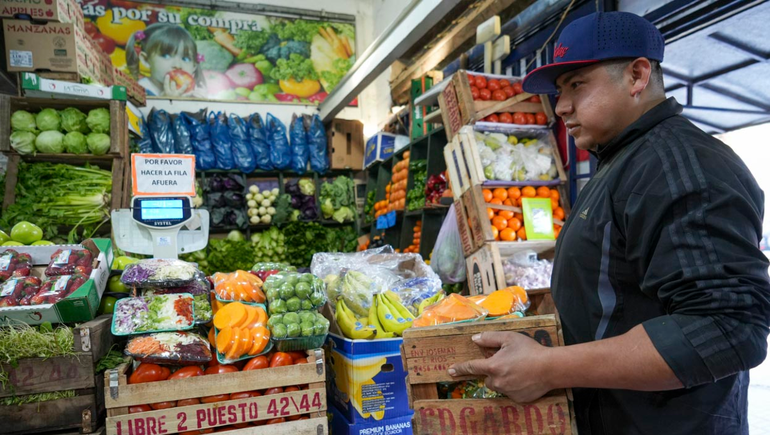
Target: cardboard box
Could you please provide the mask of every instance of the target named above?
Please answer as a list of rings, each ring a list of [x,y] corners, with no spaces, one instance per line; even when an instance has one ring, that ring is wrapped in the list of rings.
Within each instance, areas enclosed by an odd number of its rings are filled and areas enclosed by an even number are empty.
[[[58,323],[83,322],[94,319],[108,280],[113,259],[111,239],[89,239],[78,245],[24,246],[8,247],[4,249],[13,249],[20,253],[28,253],[32,258],[33,265],[32,276],[42,276],[54,252],[60,249],[88,249],[96,254],[94,268],[88,280],[79,288],[69,296],[54,304],[46,304],[25,306],[7,307],[0,308],[0,324],[7,324],[13,321],[22,321],[33,326],[45,322]]]
[[[330,161],[332,169],[346,169],[361,170],[364,157],[364,148],[363,125],[360,121],[336,119],[332,121],[327,133],[327,138],[329,145]]]
[[[367,141],[366,145],[364,161],[364,167],[368,168],[376,162],[387,160],[392,154],[408,145],[410,141],[408,136],[380,132],[373,136]]]
[[[94,48],[90,39],[82,29],[73,24],[52,22],[44,24],[38,24],[22,20],[4,20],[3,24],[8,72],[33,72],[37,70],[48,70],[56,72],[69,72],[76,73],[83,77],[89,77],[96,82],[100,82],[102,76],[98,67],[99,57]]]
[[[354,424],[347,420],[340,410],[331,405],[328,409],[330,435],[409,435],[413,434],[412,427],[412,414],[391,419]]]
[[[13,18],[30,19],[37,22],[50,22],[73,23],[81,29],[84,29],[84,16],[81,7],[76,0],[10,0],[0,0],[0,17],[9,18]]]
[[[385,420],[412,415],[407,403],[406,377],[400,353],[400,347],[404,340],[400,338],[377,340],[350,340],[337,333],[331,332],[327,341],[328,377],[327,382],[330,402],[336,406],[349,422],[356,425],[364,423],[380,423]]]
[[[127,97],[127,89],[122,86],[110,86],[106,87],[93,85],[87,85],[78,83],[56,80],[49,80],[41,77],[33,73],[25,72],[21,74],[21,86],[25,97],[50,98],[85,99],[100,99],[126,101]]]
[[[146,92],[145,88],[138,84],[138,82],[125,72],[117,68],[113,68],[113,74],[114,84],[122,86],[126,88],[128,99],[134,104],[140,107],[144,107],[146,104]]]

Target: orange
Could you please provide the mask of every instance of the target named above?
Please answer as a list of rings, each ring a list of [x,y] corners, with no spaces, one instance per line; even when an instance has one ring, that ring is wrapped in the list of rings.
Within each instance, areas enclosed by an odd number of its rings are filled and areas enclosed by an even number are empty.
[[[489,208],[487,208],[488,218],[491,221],[495,216],[495,212],[493,209]]]
[[[551,200],[552,210],[553,210],[559,207],[559,204],[557,199],[551,198]]]
[[[492,226],[492,233],[494,240],[499,240],[499,230],[494,226]]]
[[[489,203],[498,205],[502,205],[502,200],[501,200],[498,198],[493,198]]]
[[[550,194],[551,198],[555,199],[558,201],[560,199],[560,195],[558,190],[554,189],[551,189]]]
[[[500,199],[502,201],[506,200],[508,198],[508,194],[506,189],[502,188],[495,188],[493,192],[493,196],[496,198]]]
[[[514,231],[518,231],[522,226],[521,221],[515,218],[510,218],[512,219],[508,220],[508,224],[507,228],[512,230]]]
[[[523,223],[523,215],[520,213],[515,213],[514,216],[515,219],[517,219]]]
[[[554,238],[558,238],[561,230],[561,228],[554,228]]]
[[[519,239],[523,241],[527,240],[526,231],[524,227],[523,227],[517,231],[517,235]]]
[[[553,218],[559,220],[564,220],[565,216],[565,214],[563,209],[564,208],[558,207],[553,210]]]
[[[510,228],[506,228],[499,232],[501,241],[512,241],[516,240],[517,235],[516,234],[515,230],[514,230]]]
[[[522,191],[522,196],[528,198],[532,198],[536,197],[537,193],[534,187],[530,186],[525,186],[527,187],[522,188],[521,193]]]
[[[507,192],[508,192],[508,196],[509,198],[518,199],[521,195],[521,191],[519,187],[510,187]]]
[[[484,201],[486,202],[490,202],[493,198],[493,192],[488,189],[483,189],[483,193]]]
[[[506,210],[501,210],[498,212],[498,216],[505,218],[507,220],[513,218],[514,212]]]
[[[515,206],[513,201],[516,199],[512,200],[509,196],[509,198],[504,201],[503,200],[503,205],[510,206]]]
[[[543,198],[550,198],[551,196],[550,190],[547,186],[542,186],[537,189],[537,196]]]
[[[502,217],[498,216],[496,216],[492,221],[492,225],[495,226],[498,230],[502,230],[506,228],[508,224],[506,219]]]

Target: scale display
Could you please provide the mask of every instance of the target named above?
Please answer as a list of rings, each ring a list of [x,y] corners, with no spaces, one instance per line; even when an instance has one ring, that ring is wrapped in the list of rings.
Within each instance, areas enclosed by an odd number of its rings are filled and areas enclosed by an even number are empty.
[[[168,227],[177,225],[191,218],[191,209],[192,205],[190,199],[186,197],[164,198],[151,198],[142,197],[138,198],[134,198],[133,207],[133,218],[138,222],[145,225],[155,227]]]

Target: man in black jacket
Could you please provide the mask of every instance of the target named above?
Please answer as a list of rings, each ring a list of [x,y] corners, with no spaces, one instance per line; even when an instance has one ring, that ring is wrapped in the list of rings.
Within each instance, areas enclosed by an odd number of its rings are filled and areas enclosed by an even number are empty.
[[[473,338],[481,346],[500,349],[493,357],[452,366],[451,375],[477,374],[487,376],[486,385],[519,402],[533,401],[553,389],[574,388],[575,407],[580,435],[648,434],[653,435],[748,435],[747,410],[748,370],[765,360],[770,319],[770,288],[767,258],[758,248],[762,235],[764,196],[748,169],[728,146],[706,134],[680,115],[682,108],[673,98],[666,99],[660,67],[664,49],[663,37],[651,23],[633,14],[614,12],[589,15],[566,26],[556,45],[553,63],[532,72],[524,79],[524,90],[534,93],[560,93],[556,113],[563,119],[578,148],[591,151],[600,160],[597,172],[580,194],[557,242],[551,291],[563,323],[565,348],[546,348],[518,333],[485,333]]]

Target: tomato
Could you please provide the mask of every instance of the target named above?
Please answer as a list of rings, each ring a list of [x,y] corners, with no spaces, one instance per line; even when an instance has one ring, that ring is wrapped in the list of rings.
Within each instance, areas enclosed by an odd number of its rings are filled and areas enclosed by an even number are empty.
[[[301,417],[301,415],[293,415],[295,416],[291,416],[287,417],[287,421],[296,421],[300,419]]]
[[[539,96],[537,95],[535,95],[533,96],[526,101],[528,101],[534,103],[541,103],[541,100]]]
[[[285,418],[281,417],[282,418],[278,418],[267,420],[266,425],[276,424],[285,422],[286,420]]]
[[[232,393],[230,396],[230,400],[235,400],[248,398],[261,396],[261,393],[259,393],[255,391],[246,391],[248,392],[244,392]]]
[[[499,116],[496,114],[492,114],[487,117],[487,122],[498,123],[499,121]]]
[[[204,374],[203,370],[197,366],[189,366],[181,368],[168,377],[168,380],[176,379],[180,379],[198,376],[203,376]]]
[[[268,360],[266,356],[259,356],[249,360],[247,364],[244,366],[243,371],[257,370],[267,368],[270,366]]]
[[[84,25],[84,29],[87,34],[93,38],[93,37],[99,33],[99,31],[96,25],[91,21],[85,21]]]
[[[520,81],[515,83],[513,83],[512,86],[514,91],[516,95],[523,93],[523,89]]]
[[[499,116],[499,122],[509,124],[513,123],[513,116],[509,113],[501,113]]]
[[[233,365],[216,365],[206,369],[204,373],[206,375],[218,374],[231,373],[238,372],[239,371],[237,367]]]
[[[155,403],[150,405],[153,410],[157,410],[173,408],[177,406],[177,402],[175,401],[169,401],[165,402],[161,402]]]
[[[152,409],[150,405],[135,405],[137,406],[133,406],[129,407],[129,414],[145,412],[152,411]]]
[[[507,99],[506,95],[504,91],[500,89],[496,90],[492,93],[492,99],[496,101],[503,101]]]
[[[536,120],[535,115],[531,113],[527,113],[526,115],[525,113],[526,119],[526,123],[530,125],[534,125],[536,124]]]
[[[473,86],[470,87],[472,88],[470,88],[473,100],[475,100],[479,99],[479,90],[477,87]]]
[[[470,74],[468,74],[467,77],[470,84],[473,85],[475,82],[475,76]]]
[[[487,90],[489,89],[483,88],[485,89],[480,89],[479,93],[480,99],[486,101],[490,99],[491,97],[491,91]]]
[[[294,365],[300,364],[304,364],[309,363],[308,359],[306,358],[301,358],[299,359],[295,359],[294,361]]]
[[[155,364],[140,364],[129,377],[128,384],[133,384],[162,381],[168,378],[169,369]]]
[[[271,388],[265,391],[264,396],[275,394],[280,394],[284,392],[283,388],[279,387],[274,387],[276,388]]]
[[[300,388],[297,386],[290,386],[285,389],[284,392],[291,392],[300,391]]]
[[[196,398],[192,398],[190,399],[186,399],[180,400],[177,402],[177,406],[180,407],[187,406],[196,405],[200,404],[200,399]]]
[[[191,91],[195,86],[195,80],[192,75],[183,70],[179,69],[174,69],[167,73],[167,74],[171,82],[175,84],[177,90],[180,90],[183,94]]]
[[[292,78],[285,80],[279,80],[279,85],[283,93],[295,95],[301,98],[306,98],[318,93],[321,89],[321,85],[319,81],[306,78],[298,82]]]
[[[526,115],[524,113],[520,112],[516,112],[513,116],[513,120],[514,124],[523,125],[527,123]]]
[[[277,352],[271,357],[269,366],[270,368],[277,367],[292,365],[293,361],[292,357],[287,353],[281,352]]]
[[[222,395],[218,395],[203,397],[200,399],[201,403],[206,403],[204,404],[220,402],[230,400],[230,395],[228,394],[224,394]]]
[[[288,352],[285,352],[291,356],[293,361],[304,358],[307,358],[307,353],[303,351],[292,351]]]
[[[308,96],[308,101],[312,102],[313,103],[318,103],[323,102],[328,95],[328,93],[326,92],[321,91],[309,97]]]
[[[509,86],[506,87],[501,90],[506,94],[506,98],[510,98],[514,96],[515,94],[513,87]]]
[[[501,79],[499,80],[500,88],[503,89],[507,87],[510,87],[510,82],[506,79]]]
[[[535,114],[536,122],[539,125],[545,125],[548,123],[548,119],[544,112],[539,112]]]
[[[114,40],[100,33],[92,35],[92,39],[99,47],[102,51],[109,55],[115,51],[116,45]]]
[[[164,380],[168,379],[171,373],[169,368],[165,366],[161,366],[161,368],[163,379]]]
[[[493,92],[500,89],[501,88],[499,80],[495,79],[490,79],[487,83],[487,89],[488,89]]]
[[[481,89],[485,89],[487,86],[487,81],[485,77],[483,76],[477,76],[475,79],[475,83],[477,87],[481,90]]]

